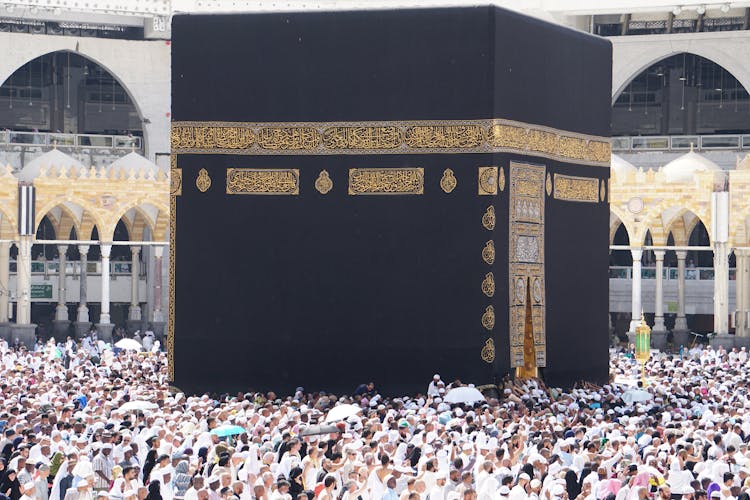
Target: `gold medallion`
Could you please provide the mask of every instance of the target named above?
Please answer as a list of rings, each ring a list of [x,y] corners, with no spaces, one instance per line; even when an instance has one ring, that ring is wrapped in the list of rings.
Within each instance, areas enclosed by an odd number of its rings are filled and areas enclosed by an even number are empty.
[[[549,173],[547,173],[546,180],[546,192],[548,196],[551,196],[552,192],[552,182],[551,177]]]
[[[505,173],[504,175],[504,170],[501,166],[499,169],[498,178],[498,185],[500,192],[504,191],[506,182]]]
[[[482,282],[481,287],[484,294],[488,297],[493,297],[495,292],[495,284],[494,275],[492,272],[488,272]]]
[[[489,167],[478,167],[478,195],[496,195],[498,186],[498,167],[491,166]]]
[[[317,191],[324,195],[331,191],[333,187],[333,183],[327,171],[326,170],[322,170],[319,175],[314,184]]]
[[[457,180],[454,173],[451,169],[446,169],[444,172],[442,177],[440,181],[440,185],[445,193],[450,193],[454,190],[457,185]]]
[[[196,186],[198,190],[204,193],[211,187],[211,180],[206,169],[202,168],[199,172],[199,174],[196,180]]]
[[[482,316],[481,321],[485,329],[490,330],[494,329],[495,323],[495,315],[493,306],[489,305],[486,309]]]
[[[481,359],[487,363],[492,363],[495,359],[495,349],[494,340],[491,338],[487,339],[481,351]]]
[[[486,210],[482,218],[482,224],[486,229],[491,231],[494,230],[496,222],[496,218],[494,206],[490,205]]]
[[[495,248],[493,240],[488,240],[485,245],[482,251],[482,257],[485,262],[489,265],[493,264],[495,260]]]

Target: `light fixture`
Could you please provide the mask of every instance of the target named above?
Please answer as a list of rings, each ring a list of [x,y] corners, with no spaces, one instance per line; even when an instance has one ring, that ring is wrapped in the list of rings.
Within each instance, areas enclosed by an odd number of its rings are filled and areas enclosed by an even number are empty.
[[[730,8],[730,4],[722,4],[720,8],[720,10],[724,13],[725,13],[729,12]]]
[[[700,15],[704,15],[706,11],[706,9],[705,5],[700,5],[696,8],[696,12]]]
[[[676,6],[672,11],[672,13],[676,16],[680,15],[682,11],[682,7],[678,6]]]

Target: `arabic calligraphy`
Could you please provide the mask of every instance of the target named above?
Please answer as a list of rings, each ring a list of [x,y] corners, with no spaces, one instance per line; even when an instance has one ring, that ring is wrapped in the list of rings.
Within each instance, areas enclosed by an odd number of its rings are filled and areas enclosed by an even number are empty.
[[[496,195],[498,188],[498,167],[493,166],[489,167],[478,167],[478,195]]]
[[[226,194],[282,195],[299,195],[299,169],[263,169],[241,168],[229,168],[226,172]]]
[[[325,128],[323,135],[323,144],[325,148],[333,150],[360,149],[392,149],[397,148],[403,143],[403,134],[400,128],[395,126],[371,127],[360,126],[358,127],[351,127],[338,126]]]
[[[554,198],[559,200],[581,202],[595,203],[599,201],[600,196],[599,189],[599,180],[595,178],[579,177],[563,175],[554,173]]]
[[[424,168],[418,168],[353,168],[349,170],[349,195],[365,195],[424,194]]]
[[[171,144],[173,153],[263,155],[276,154],[311,154],[315,155],[376,153],[381,154],[467,153],[515,152],[563,160],[574,160],[578,163],[608,167],[610,159],[610,144],[607,138],[564,131],[536,125],[501,119],[480,119],[482,120],[342,122],[268,122],[264,123],[181,121],[172,123]]]

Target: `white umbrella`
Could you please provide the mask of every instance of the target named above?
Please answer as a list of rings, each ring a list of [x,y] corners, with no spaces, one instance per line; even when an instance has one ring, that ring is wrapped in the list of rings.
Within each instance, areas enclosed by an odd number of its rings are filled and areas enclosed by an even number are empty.
[[[650,401],[653,399],[653,395],[645,390],[637,389],[632,389],[634,390],[629,390],[623,393],[621,397],[623,401],[627,404],[631,404],[635,402],[641,402]]]
[[[331,422],[343,420],[349,417],[353,416],[362,411],[362,409],[358,406],[350,404],[342,404],[331,409],[328,413],[324,421],[327,422]]]
[[[460,403],[469,404],[487,400],[485,398],[479,390],[473,387],[458,387],[450,390],[446,395],[444,399],[446,403],[456,404]]]
[[[136,340],[127,338],[123,338],[115,344],[115,347],[126,350],[132,350],[139,351],[142,349],[142,345]]]
[[[158,408],[158,405],[152,402],[136,400],[137,401],[130,401],[123,404],[119,409],[125,411],[136,411],[153,410]]]

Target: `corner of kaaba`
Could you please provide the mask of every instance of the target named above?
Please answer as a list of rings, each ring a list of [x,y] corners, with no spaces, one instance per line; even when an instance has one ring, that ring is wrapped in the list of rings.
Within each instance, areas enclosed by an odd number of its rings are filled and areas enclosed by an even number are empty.
[[[434,373],[480,386],[499,383],[504,377],[541,377],[550,385],[569,387],[578,381],[605,382],[608,377],[608,297],[609,185],[612,52],[609,41],[491,6],[456,8],[217,15],[176,15],[172,25],[172,208],[170,276],[170,349],[174,384],[188,392],[263,390],[290,393],[296,388],[350,393],[360,383],[373,381],[384,395],[423,392]]]

